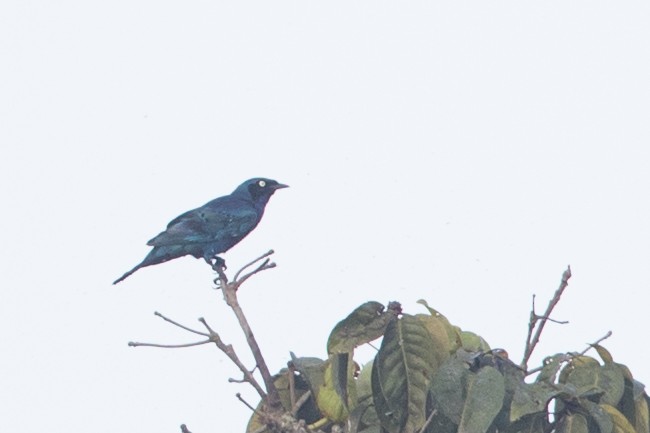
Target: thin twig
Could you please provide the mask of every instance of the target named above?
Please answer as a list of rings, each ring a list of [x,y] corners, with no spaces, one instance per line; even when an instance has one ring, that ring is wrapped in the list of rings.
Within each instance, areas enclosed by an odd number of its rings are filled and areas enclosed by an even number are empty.
[[[244,399],[243,398],[240,393],[236,393],[236,397],[246,406],[251,410],[251,411],[256,412],[256,409],[253,407]]]
[[[132,342],[128,342],[128,346],[133,347],[147,347],[170,348],[184,348],[196,346],[210,343],[212,340],[204,340],[204,341],[182,344],[173,345],[163,344],[148,343]]]
[[[256,274],[267,269],[273,268],[277,265],[273,262],[270,262],[270,259],[267,259],[254,270],[248,273],[243,276],[238,280],[233,281],[237,288],[243,284],[247,279]]]
[[[605,335],[597,340],[593,343],[588,344],[588,347],[583,350],[583,351],[578,353],[578,355],[584,355],[596,345],[608,338],[612,336],[612,331],[608,331]],[[526,372],[527,376],[531,375],[540,371],[545,367],[543,366],[539,366]],[[565,362],[575,357],[570,355],[565,355],[565,359],[560,362]]]
[[[291,407],[294,407],[296,403],[295,380],[295,375],[294,377],[295,370],[291,361],[287,372],[289,384],[290,397],[290,401]]]
[[[560,285],[556,291],[553,297],[550,301],[545,312],[542,316],[533,317],[534,311],[531,314],[531,323],[533,320],[537,322],[536,317],[540,318],[536,329],[532,339],[527,339],[523,360],[520,365],[523,370],[527,372],[527,364],[536,346],[539,342],[544,327],[554,308],[559,301],[563,292],[568,285],[568,281],[571,276],[571,269],[569,265],[563,273]]]
[[[154,314],[155,315],[170,323],[187,331],[200,335],[207,337],[209,337],[209,334],[198,331],[185,326],[171,319],[156,311]]]
[[[207,323],[204,318],[199,318],[199,320],[206,328],[210,333],[210,342],[214,342],[219,349],[230,358],[233,363],[238,367],[243,374],[246,382],[250,383],[256,390],[263,400],[266,398],[266,394],[253,375],[239,359],[232,345],[223,343],[218,333],[214,332]]]
[[[595,346],[600,344],[603,341],[608,338],[612,336],[612,332],[610,329],[605,335],[594,342],[595,343],[588,344],[588,347],[581,352],[580,351],[580,355],[583,355]]]
[[[264,394],[263,398],[271,410],[280,410],[282,406],[278,392],[273,381],[273,378],[263,357],[261,351],[250,326],[237,299],[237,290],[242,283],[251,276],[257,273],[275,266],[275,263],[270,263],[267,257],[274,252],[271,250],[245,266],[235,274],[239,276],[244,269],[249,267],[261,260],[267,259],[253,271],[231,282],[229,282],[222,266],[215,266],[213,269],[217,272],[219,284],[222,290],[224,298],[227,304],[233,311],[243,331],[247,341],[263,379],[268,395]],[[246,371],[244,375],[251,374]]]
[[[543,316],[538,316],[538,318],[558,324],[567,324],[570,322],[567,320],[559,320],[553,319],[549,317]]]
[[[274,250],[269,250],[268,252],[264,254],[245,265],[236,273],[234,277],[234,281],[238,280],[240,275],[243,271],[256,263],[261,260],[273,254],[274,254]]]
[[[424,424],[419,433],[424,433],[431,422],[433,418],[437,412],[437,409],[434,409],[428,417]]]
[[[536,295],[534,293],[532,296],[532,303],[530,315],[529,317],[528,332],[526,339],[526,350],[528,349],[537,321],[538,317],[535,312],[536,311],[535,304]],[[522,367],[523,369],[523,364]]]
[[[292,407],[292,416],[294,416],[295,417],[300,409],[311,396],[311,390],[310,390],[301,395],[301,396],[295,403]]]

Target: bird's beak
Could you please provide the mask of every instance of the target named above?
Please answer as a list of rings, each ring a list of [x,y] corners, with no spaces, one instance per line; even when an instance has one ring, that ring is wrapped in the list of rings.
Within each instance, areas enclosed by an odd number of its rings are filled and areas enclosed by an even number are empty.
[[[285,188],[287,188],[290,186],[283,184],[279,183],[275,185],[273,185],[274,190]]]

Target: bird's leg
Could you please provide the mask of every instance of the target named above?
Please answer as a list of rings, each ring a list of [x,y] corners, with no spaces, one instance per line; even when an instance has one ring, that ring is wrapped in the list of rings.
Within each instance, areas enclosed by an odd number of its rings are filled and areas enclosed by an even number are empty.
[[[213,256],[214,262],[215,263],[211,263],[212,267],[215,271],[219,268],[225,271],[227,268],[225,261],[225,260],[217,256]]]
[[[211,257],[204,257],[204,259],[211,267],[217,274],[217,276],[214,280],[214,283],[220,288],[228,283],[224,272],[226,268],[225,260],[215,255]]]

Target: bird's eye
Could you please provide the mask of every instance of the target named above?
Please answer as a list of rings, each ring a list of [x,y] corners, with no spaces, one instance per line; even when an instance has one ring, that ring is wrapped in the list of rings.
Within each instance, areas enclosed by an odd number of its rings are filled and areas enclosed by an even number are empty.
[[[260,180],[259,182],[258,180],[258,184],[260,187],[264,187],[266,186],[266,182],[264,180]]]

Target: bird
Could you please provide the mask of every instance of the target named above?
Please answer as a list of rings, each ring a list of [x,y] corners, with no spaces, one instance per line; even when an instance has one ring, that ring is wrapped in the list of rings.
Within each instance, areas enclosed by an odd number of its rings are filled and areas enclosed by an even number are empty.
[[[217,255],[226,252],[247,236],[261,221],[267,203],[276,190],[289,187],[274,180],[260,177],[247,180],[237,187],[231,194],[214,199],[202,206],[185,212],[171,221],[165,230],[146,243],[153,248],[141,262],[112,283],[119,283],[141,268],[158,264],[187,255],[204,260],[213,267],[218,264],[224,266],[225,262]]]

